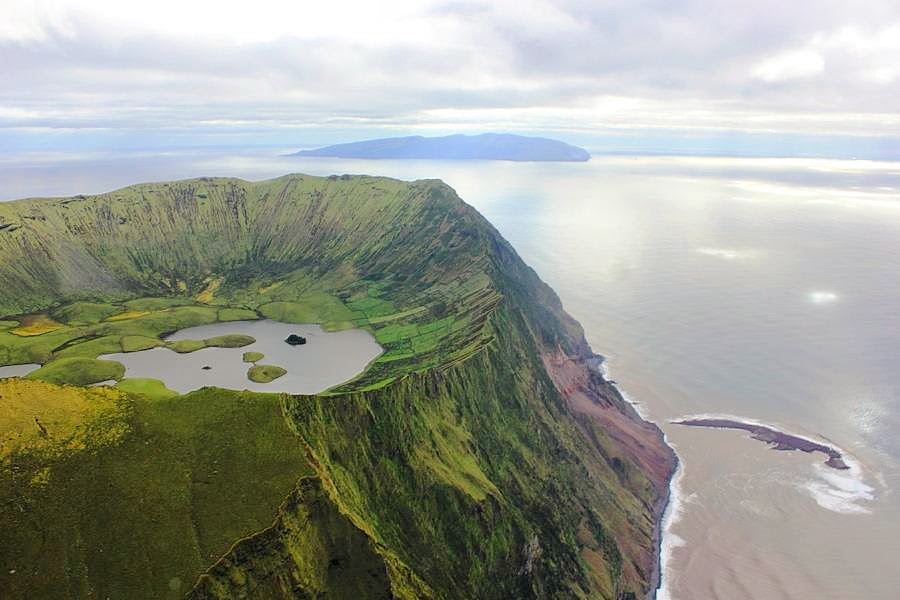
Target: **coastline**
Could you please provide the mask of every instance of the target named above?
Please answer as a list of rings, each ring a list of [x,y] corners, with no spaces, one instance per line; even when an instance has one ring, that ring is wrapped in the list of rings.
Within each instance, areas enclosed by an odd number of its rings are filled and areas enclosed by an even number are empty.
[[[674,458],[674,467],[669,476],[664,492],[653,508],[655,519],[653,541],[656,553],[649,585],[645,600],[671,600],[665,586],[667,567],[673,549],[683,544],[681,539],[673,536],[670,530],[671,526],[676,522],[683,504],[683,496],[680,483],[684,470],[684,464],[676,448],[670,441],[657,422],[651,419],[642,405],[630,397],[610,375],[607,361],[604,356],[597,354],[591,365],[601,376],[606,383],[617,393],[621,400],[632,408],[639,418],[653,424],[660,431],[664,445],[669,448]]]
[[[683,464],[674,447],[668,442],[667,437],[663,434],[664,443],[673,451],[675,458],[675,469],[669,479],[665,494],[658,501],[655,511],[658,516],[654,528],[654,542],[656,549],[656,558],[650,580],[650,587],[646,596],[646,600],[668,600],[668,593],[664,590],[665,578],[667,564],[671,556],[671,550],[681,544],[673,544],[670,527],[675,521],[681,505],[681,500],[679,484],[683,469]]]
[[[659,525],[659,534],[657,538],[658,556],[657,575],[654,581],[655,587],[647,596],[647,600],[672,600],[667,587],[667,576],[671,576],[671,569],[668,564],[672,557],[672,552],[675,548],[684,545],[684,541],[671,532],[671,526],[678,520],[683,503],[684,497],[680,484],[684,473],[684,463],[674,447],[663,435],[667,445],[674,451],[676,458],[676,468],[669,481],[665,507]]]

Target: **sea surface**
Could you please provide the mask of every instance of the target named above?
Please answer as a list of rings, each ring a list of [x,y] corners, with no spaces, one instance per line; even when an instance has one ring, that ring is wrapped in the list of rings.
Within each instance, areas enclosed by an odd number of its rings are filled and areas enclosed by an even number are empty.
[[[778,158],[603,157],[584,163],[515,163],[468,161],[365,161],[285,157],[278,148],[239,152],[222,150],[136,155],[0,155],[0,198],[97,193],[140,181],[222,175],[261,179],[292,172],[380,174],[405,179],[442,178],[485,215],[559,294],[567,310],[581,322],[594,349],[607,357],[605,369],[646,417],[659,423],[682,461],[665,533],[662,599],[897,599],[900,588],[900,433],[900,163]],[[703,414],[754,420],[839,447],[853,467],[847,472],[827,468],[821,455],[775,451],[737,431],[697,429],[670,424],[671,419]]]

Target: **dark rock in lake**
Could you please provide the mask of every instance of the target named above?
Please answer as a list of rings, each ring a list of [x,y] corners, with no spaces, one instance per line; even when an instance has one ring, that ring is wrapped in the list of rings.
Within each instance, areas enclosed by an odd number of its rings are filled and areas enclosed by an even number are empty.
[[[285,342],[290,345],[301,345],[306,344],[307,341],[305,337],[295,334],[291,334],[286,338]]]
[[[211,370],[212,368],[212,367],[207,365],[202,367],[202,370]]]

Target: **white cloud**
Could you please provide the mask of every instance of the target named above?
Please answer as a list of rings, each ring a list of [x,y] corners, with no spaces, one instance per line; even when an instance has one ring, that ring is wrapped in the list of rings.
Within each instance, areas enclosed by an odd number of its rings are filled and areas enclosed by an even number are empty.
[[[821,54],[812,49],[801,49],[784,52],[771,57],[759,63],[754,70],[754,76],[766,82],[780,82],[794,79],[811,78],[822,74],[825,69],[825,61]]]
[[[900,76],[900,24],[894,24],[877,30],[864,32],[856,28],[843,28],[831,34],[817,37],[813,43],[827,51],[839,56],[843,55],[854,61],[858,77],[862,81],[879,85],[887,85],[895,82]]]
[[[753,72],[755,77],[770,83],[811,78],[825,74],[827,64],[836,66],[834,78],[882,85],[891,84],[900,77],[900,24],[891,24],[887,26],[864,30],[851,26],[843,26],[832,31],[815,33],[804,45],[780,52],[758,63]]]
[[[65,35],[72,35],[72,30],[67,25],[64,17],[66,0],[4,0],[0,5],[0,42],[29,43],[47,40],[53,33]]]
[[[895,0],[866,0],[866,11],[841,1],[805,0],[722,4],[717,11],[696,0],[641,3],[571,0],[395,0],[380,3],[343,0],[312,2],[264,0],[236,3],[213,0],[0,0],[0,128],[120,128],[278,126],[307,126],[323,122],[364,123],[372,126],[535,129],[624,130],[652,129],[900,135],[900,7]]]

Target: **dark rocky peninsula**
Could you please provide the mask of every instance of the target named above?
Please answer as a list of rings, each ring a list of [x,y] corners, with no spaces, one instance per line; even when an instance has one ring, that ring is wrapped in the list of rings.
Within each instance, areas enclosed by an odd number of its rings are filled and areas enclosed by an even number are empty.
[[[687,426],[743,430],[751,433],[752,438],[767,443],[776,450],[787,451],[799,450],[807,453],[820,452],[827,456],[826,465],[834,469],[843,470],[850,469],[844,461],[841,453],[832,447],[800,437],[782,432],[762,425],[721,418],[700,418],[673,421],[673,423]]]

